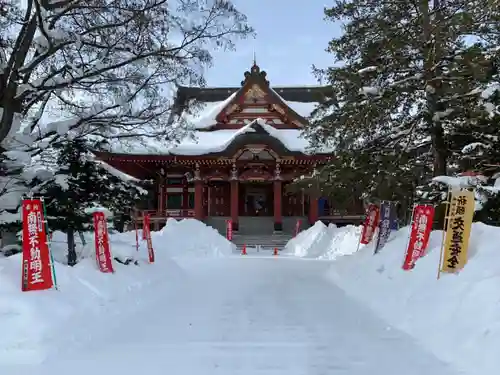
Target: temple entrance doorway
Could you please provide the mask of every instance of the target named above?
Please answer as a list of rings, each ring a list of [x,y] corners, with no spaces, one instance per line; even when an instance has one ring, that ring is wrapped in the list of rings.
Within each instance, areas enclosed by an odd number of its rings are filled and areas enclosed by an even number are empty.
[[[272,182],[249,183],[241,183],[240,188],[241,192],[239,206],[240,215],[245,216],[273,216],[273,195]]]

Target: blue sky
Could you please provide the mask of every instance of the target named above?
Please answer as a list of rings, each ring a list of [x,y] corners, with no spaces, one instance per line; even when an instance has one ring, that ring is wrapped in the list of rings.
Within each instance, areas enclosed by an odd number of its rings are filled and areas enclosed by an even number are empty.
[[[327,0],[309,0],[305,2],[285,0],[232,0],[238,9],[247,15],[250,25],[255,28],[257,35],[255,39],[247,39],[238,43],[236,52],[214,53],[214,65],[206,74],[208,86],[238,86],[243,78],[243,73],[250,68],[255,50],[258,66],[267,72],[271,86],[286,85],[313,85],[318,83],[311,72],[312,63],[322,67],[332,65],[333,61],[332,56],[324,52],[328,42],[331,38],[340,34],[340,26],[323,20],[323,10],[325,6],[331,6]]]

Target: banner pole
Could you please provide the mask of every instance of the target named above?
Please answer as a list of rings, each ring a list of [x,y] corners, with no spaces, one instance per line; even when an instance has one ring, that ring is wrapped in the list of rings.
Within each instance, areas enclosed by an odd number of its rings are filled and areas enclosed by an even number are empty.
[[[40,199],[42,203],[43,210],[44,216],[44,222],[46,234],[46,238],[47,246],[49,250],[50,259],[51,263],[51,270],[55,289],[58,290],[57,281],[54,262],[53,256],[51,248],[51,243],[49,239],[49,231],[47,215],[46,207],[43,196]]]
[[[437,280],[441,279],[440,278],[441,272],[441,268],[443,263],[444,251],[444,244],[446,233],[447,233],[450,222],[449,217],[449,212],[451,205],[451,189],[448,187],[446,204],[444,222],[443,229],[442,239],[440,251],[439,268],[438,266]]]

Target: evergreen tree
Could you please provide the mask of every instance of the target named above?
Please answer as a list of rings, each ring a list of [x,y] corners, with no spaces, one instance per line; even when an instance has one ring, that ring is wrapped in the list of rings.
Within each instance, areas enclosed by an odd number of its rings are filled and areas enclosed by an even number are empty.
[[[88,210],[100,206],[112,211],[114,215],[126,215],[139,199],[141,194],[148,194],[137,183],[124,179],[121,173],[94,158],[83,139],[69,140],[54,145],[53,152],[56,156],[56,170],[52,179],[40,183],[32,190],[44,197],[46,204],[48,223],[50,230],[55,231],[59,230],[67,233],[68,251],[68,265],[75,265],[77,261],[75,249],[75,233],[85,231],[92,227],[92,218]]]
[[[490,87],[482,93],[482,103],[487,112],[476,119],[461,134],[456,136],[454,140],[455,148],[461,152],[460,162],[463,169],[472,171],[480,175],[477,177],[468,179],[468,183],[475,188],[477,197],[480,203],[474,219],[488,224],[497,226],[500,222],[500,185],[498,180],[500,167],[500,129],[498,125],[500,121],[500,78],[498,72],[492,76],[492,81]]]
[[[458,158],[453,143],[454,138],[468,128],[472,119],[479,117],[484,110],[480,102],[482,92],[490,83],[500,40],[500,9],[491,1],[437,0],[408,2],[348,0],[336,1],[333,7],[325,10],[326,19],[337,22],[344,22],[344,34],[330,41],[327,51],[335,56],[335,65],[325,69],[314,69],[318,76],[329,81],[335,94],[314,112],[308,134],[314,145],[332,145],[340,157],[322,173],[326,182],[334,167],[335,180],[329,180],[336,190],[348,174],[350,182],[367,185],[357,191],[384,199],[408,196],[415,187],[424,185],[433,176],[446,175],[458,166]],[[343,183],[351,189],[351,183]]]

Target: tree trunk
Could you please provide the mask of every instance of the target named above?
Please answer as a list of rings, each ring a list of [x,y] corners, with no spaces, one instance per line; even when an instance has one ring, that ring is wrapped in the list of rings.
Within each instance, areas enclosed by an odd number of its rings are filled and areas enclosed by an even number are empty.
[[[444,131],[440,123],[438,123],[433,125],[431,136],[433,152],[433,176],[447,175],[447,147],[444,138]]]
[[[0,109],[4,110],[0,112],[0,142],[2,142],[9,134],[12,128],[14,121],[15,111],[13,107],[7,103],[7,105],[3,106],[3,103],[0,103]]]
[[[22,104],[17,97],[17,93],[19,84],[18,70],[24,65],[32,45],[33,39],[37,30],[37,16],[32,14],[31,9],[32,5],[29,1],[23,25],[14,44],[12,53],[7,63],[7,67],[3,71],[2,77],[0,79],[0,105],[3,109],[3,113],[0,117],[0,143],[4,140],[11,131],[15,118],[15,113],[22,113]]]
[[[123,233],[124,232],[125,220],[124,215],[119,215],[119,217],[115,220],[114,225],[115,229],[119,232]]]
[[[74,231],[72,228],[68,228],[67,233],[67,237],[68,251],[67,256],[68,264],[69,266],[73,266],[77,264],[76,244],[75,243]]]
[[[444,29],[442,13],[441,11],[443,4],[440,0],[433,0],[433,9],[431,13],[429,10],[429,1],[421,0],[419,4],[422,15],[423,29],[423,49],[425,76],[425,86],[427,106],[427,112],[425,118],[426,123],[430,133],[432,143],[433,163],[433,176],[447,175],[447,162],[448,152],[444,137],[444,131],[440,119],[435,116],[437,112],[445,110],[439,102],[443,92],[442,82],[438,78],[442,73],[438,63],[442,60],[443,50],[442,46]],[[446,213],[446,206],[441,204],[436,207],[433,229],[442,229]],[[432,20],[432,13],[435,13]]]

